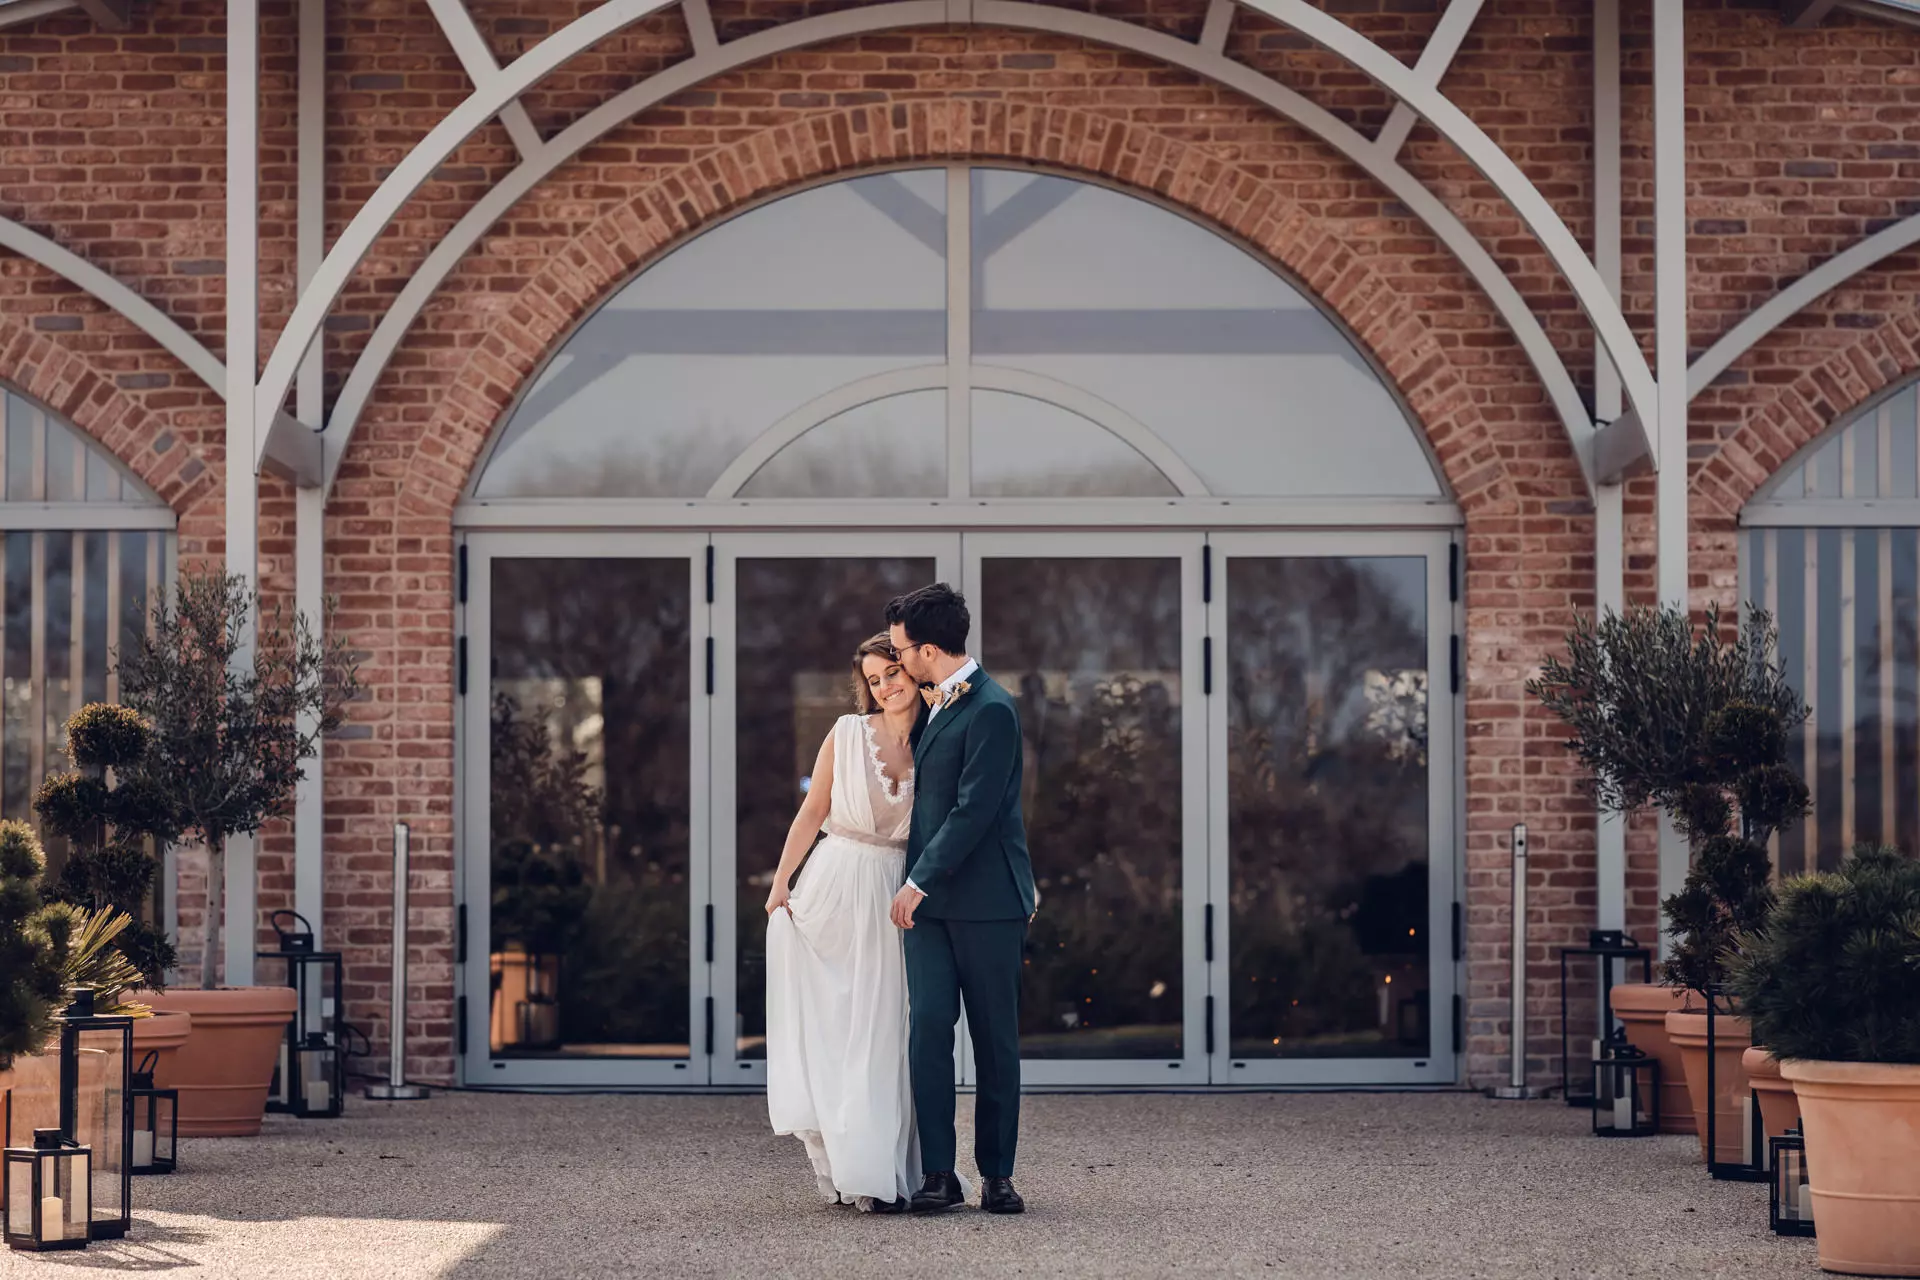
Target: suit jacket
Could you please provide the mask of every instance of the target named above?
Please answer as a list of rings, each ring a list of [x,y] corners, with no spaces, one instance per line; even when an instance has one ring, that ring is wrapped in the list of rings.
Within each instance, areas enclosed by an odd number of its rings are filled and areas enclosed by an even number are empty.
[[[906,863],[908,876],[927,895],[915,914],[930,918],[960,920],[1028,919],[1035,910],[1035,891],[1020,802],[1024,752],[1016,701],[982,669],[971,676],[970,691],[929,720],[924,715],[914,732],[915,787]]]

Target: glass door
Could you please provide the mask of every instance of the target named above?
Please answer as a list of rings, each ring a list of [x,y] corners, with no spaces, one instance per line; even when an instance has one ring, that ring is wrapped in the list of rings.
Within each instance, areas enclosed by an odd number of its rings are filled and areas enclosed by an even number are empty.
[[[708,900],[707,707],[700,684],[708,633],[704,535],[471,535],[467,545],[467,616],[461,665],[463,757],[462,789],[467,1077],[476,1084],[705,1085],[709,1053],[698,1031],[708,995],[708,967],[696,952]]]
[[[765,1077],[765,900],[788,830],[806,790],[818,750],[838,717],[853,710],[851,655],[860,642],[884,629],[884,607],[893,597],[937,580],[955,580],[960,539],[952,534],[897,534],[884,531],[857,535],[722,535],[714,539],[714,825],[712,937],[707,957],[714,962],[713,1080],[715,1084],[763,1085]]]
[[[975,618],[974,656],[1019,701],[1025,744],[1022,803],[1038,894],[1038,912],[1029,930],[1021,1013],[1024,1084],[1163,1085],[1206,1081],[1203,941],[1207,824],[1201,536],[1197,534],[1103,534],[965,536],[966,588]]]
[[[1211,898],[1217,908],[1209,977],[1219,1020],[1211,1079],[1230,1084],[1442,1084],[1456,1079],[1453,1008],[1452,906],[1455,894],[1454,723],[1450,647],[1453,630],[1445,534],[1344,534],[1216,535],[1210,539],[1211,587],[1208,621],[1215,667],[1211,705]]]

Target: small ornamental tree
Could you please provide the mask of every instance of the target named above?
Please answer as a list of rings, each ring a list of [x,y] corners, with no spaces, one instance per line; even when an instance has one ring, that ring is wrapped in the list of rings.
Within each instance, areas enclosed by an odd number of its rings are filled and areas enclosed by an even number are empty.
[[[68,757],[78,770],[48,777],[33,803],[46,828],[67,840],[70,853],[47,897],[97,913],[122,915],[127,923],[114,935],[114,948],[138,969],[145,986],[158,990],[177,959],[172,944],[162,931],[143,918],[157,870],[156,853],[177,835],[169,796],[143,768],[151,732],[143,717],[129,707],[98,703],[84,707],[68,721]]]
[[[1796,877],[1783,884],[1778,905],[1762,929],[1747,939],[1734,965],[1733,987],[1752,1026],[1753,1038],[1781,1059],[1920,1064],[1920,863],[1891,848],[1858,847],[1837,872]]]
[[[215,987],[223,913],[225,849],[228,838],[257,832],[268,820],[286,815],[305,761],[317,753],[322,736],[340,725],[345,704],[358,693],[357,662],[342,643],[316,637],[302,614],[288,628],[277,609],[262,612],[260,598],[243,577],[183,574],[171,599],[157,600],[148,632],[120,654],[118,666],[123,701],[143,716],[152,733],[139,770],[168,798],[178,834],[202,840],[209,854],[201,987]]]
[[[1727,980],[1726,960],[1743,936],[1762,926],[1773,904],[1767,842],[1808,809],[1808,789],[1787,764],[1787,732],[1804,721],[1809,710],[1776,659],[1773,623],[1765,611],[1749,608],[1745,623],[1727,635],[1715,606],[1697,635],[1684,611],[1667,607],[1606,614],[1597,624],[1582,618],[1568,639],[1568,659],[1550,657],[1527,688],[1572,729],[1567,745],[1586,769],[1601,808],[1620,813],[1652,805],[1664,810],[1689,842],[1691,869],[1681,890],[1662,904],[1675,945],[1664,965],[1668,982],[1707,995]]]
[[[31,827],[20,821],[0,822],[0,1070],[10,1066],[14,1056],[38,1050],[51,1032],[53,1015],[64,1005],[60,959],[47,950],[32,924],[41,907],[39,882],[44,869],[44,853]]]

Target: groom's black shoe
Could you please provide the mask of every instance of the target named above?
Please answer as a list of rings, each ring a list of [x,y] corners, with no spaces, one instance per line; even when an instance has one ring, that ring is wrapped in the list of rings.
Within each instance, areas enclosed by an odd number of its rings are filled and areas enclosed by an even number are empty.
[[[903,1214],[908,1211],[909,1201],[904,1197],[898,1197],[894,1200],[889,1202],[873,1201],[871,1213],[884,1215]]]
[[[954,1172],[934,1172],[927,1175],[922,1189],[913,1195],[909,1204],[909,1211],[917,1214],[943,1212],[959,1205],[964,1202],[964,1192],[959,1179]]]
[[[989,1177],[984,1179],[980,1208],[985,1212],[997,1214],[1024,1214],[1025,1207],[1024,1200],[1014,1188],[1009,1177]]]

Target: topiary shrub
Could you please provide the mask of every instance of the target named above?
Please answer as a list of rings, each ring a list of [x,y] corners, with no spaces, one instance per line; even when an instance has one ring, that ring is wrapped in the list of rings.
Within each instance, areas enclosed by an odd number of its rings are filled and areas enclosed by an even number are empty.
[[[158,869],[157,854],[178,832],[164,793],[143,770],[151,733],[145,719],[131,708],[98,702],[81,708],[67,723],[68,757],[79,771],[49,776],[36,794],[33,806],[46,828],[68,841],[69,855],[47,897],[102,915],[119,917],[126,922],[113,934],[113,948],[137,970],[141,984],[158,991],[176,960],[175,948],[162,930],[144,918]]]
[[[1733,968],[1733,990],[1751,1024],[1755,1043],[1764,1044],[1780,1059],[1920,1064],[1920,863],[1894,849],[1860,847],[1838,871],[1787,880],[1765,925],[1746,938]]]
[[[1666,981],[1707,996],[1727,983],[1727,955],[1764,922],[1773,905],[1767,842],[1808,810],[1808,790],[1787,763],[1787,732],[1805,720],[1809,710],[1776,658],[1776,635],[1769,614],[1750,606],[1745,622],[1727,636],[1717,608],[1710,608],[1698,634],[1685,611],[1665,607],[1606,614],[1597,624],[1582,619],[1568,639],[1568,659],[1550,657],[1527,689],[1571,728],[1567,746],[1587,769],[1600,807],[1620,813],[1652,804],[1664,810],[1690,844],[1690,870],[1682,889],[1661,904],[1674,945],[1663,967]]]
[[[61,966],[36,933],[33,922],[42,906],[39,885],[46,861],[33,828],[20,821],[0,821],[0,1070],[10,1066],[15,1055],[37,1051],[51,1032],[53,1015],[64,1005]]]

